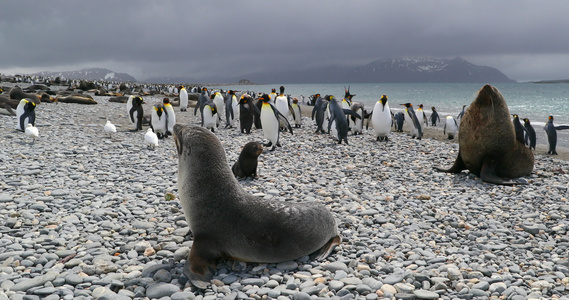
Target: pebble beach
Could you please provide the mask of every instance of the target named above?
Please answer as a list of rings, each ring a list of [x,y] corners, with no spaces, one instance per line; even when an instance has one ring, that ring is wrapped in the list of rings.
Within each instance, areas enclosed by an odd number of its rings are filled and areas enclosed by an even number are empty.
[[[536,163],[527,185],[499,186],[485,183],[467,171],[457,175],[437,172],[432,166],[451,166],[458,152],[458,143],[444,140],[441,130],[430,129],[422,140],[411,139],[407,134],[392,132],[388,142],[376,142],[370,130],[359,136],[348,136],[349,145],[337,144],[328,134],[317,134],[308,107],[304,107],[303,127],[281,135],[281,148],[265,152],[259,157],[258,178],[239,180],[245,190],[268,201],[319,202],[327,206],[337,221],[342,243],[323,261],[310,260],[309,256],[277,264],[267,264],[220,261],[210,288],[203,290],[191,286],[181,270],[193,243],[178,199],[177,178],[178,159],[172,136],[161,141],[156,149],[149,149],[144,140],[145,131],[131,132],[124,104],[109,102],[107,96],[92,96],[99,104],[41,103],[36,109],[36,123],[40,137],[34,142],[15,129],[15,117],[0,115],[0,299],[209,299],[527,299],[569,299],[569,165],[565,155],[547,156],[539,148],[535,153]],[[232,166],[246,142],[263,140],[263,131],[253,129],[250,135],[241,134],[238,128],[226,129],[221,126],[214,132],[226,150],[228,164]],[[183,113],[175,106],[177,123],[199,125],[199,118],[193,115],[193,108]],[[117,126],[117,132],[110,135],[102,130],[107,118]],[[145,97],[145,111],[164,97],[156,95]]]

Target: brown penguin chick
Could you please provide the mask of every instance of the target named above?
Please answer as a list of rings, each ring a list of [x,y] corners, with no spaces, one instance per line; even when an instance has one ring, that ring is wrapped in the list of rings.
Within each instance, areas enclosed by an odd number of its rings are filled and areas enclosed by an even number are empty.
[[[248,142],[243,148],[237,160],[232,167],[232,171],[236,178],[257,177],[257,172],[258,156],[263,152],[263,147],[261,143],[257,142]]]

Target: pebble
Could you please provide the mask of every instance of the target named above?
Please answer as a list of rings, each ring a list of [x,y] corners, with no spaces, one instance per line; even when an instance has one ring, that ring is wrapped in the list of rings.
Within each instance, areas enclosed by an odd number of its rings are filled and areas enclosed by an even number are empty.
[[[258,179],[239,181],[245,191],[271,201],[309,201],[326,205],[336,219],[343,243],[327,258],[319,262],[306,257],[291,261],[265,264],[218,261],[212,287],[202,290],[191,287],[182,271],[193,242],[177,194],[177,153],[172,137],[161,140],[157,150],[146,149],[142,132],[129,132],[124,104],[108,102],[108,97],[95,96],[99,104],[91,106],[43,103],[37,107],[37,122],[42,130],[32,149],[13,128],[15,120],[7,116],[0,117],[1,142],[0,157],[10,158],[10,164],[0,164],[0,299],[141,299],[145,298],[180,299],[306,299],[321,298],[373,300],[387,298],[417,299],[494,298],[516,299],[563,298],[569,290],[569,265],[566,254],[569,250],[569,205],[567,201],[568,163],[537,152],[534,172],[525,178],[530,184],[506,187],[487,184],[467,172],[450,174],[436,172],[432,166],[451,166],[458,150],[456,142],[441,142],[428,138],[418,141],[400,133],[391,133],[389,142],[374,142],[368,129],[362,136],[349,136],[350,145],[337,145],[327,134],[314,135],[314,124],[306,117],[302,128],[281,136],[282,147],[259,156]],[[243,144],[251,140],[263,140],[262,131],[253,129],[251,135],[239,134],[237,129],[220,128],[215,133],[223,142],[229,163],[236,161]],[[107,117],[120,127],[111,140],[101,130]],[[197,124],[198,118],[175,109],[180,123]],[[144,96],[147,110],[163,96]]]

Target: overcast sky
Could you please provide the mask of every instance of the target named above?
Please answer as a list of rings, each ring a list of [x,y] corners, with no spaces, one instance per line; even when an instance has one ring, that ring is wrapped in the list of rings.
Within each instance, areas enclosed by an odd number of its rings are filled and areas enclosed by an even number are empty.
[[[364,0],[344,1],[327,0],[275,1],[264,0],[156,1],[135,0],[87,1],[20,1],[3,2],[0,11],[0,72],[10,74],[43,71],[67,71],[90,67],[101,67],[129,74],[140,80],[160,76],[199,78],[214,75],[237,75],[282,68],[300,68],[333,64],[343,65],[366,64],[376,59],[409,56],[452,57],[460,56],[474,64],[495,67],[512,79],[520,81],[569,78],[569,1],[529,1],[519,0],[481,1],[443,0],[395,1]]]

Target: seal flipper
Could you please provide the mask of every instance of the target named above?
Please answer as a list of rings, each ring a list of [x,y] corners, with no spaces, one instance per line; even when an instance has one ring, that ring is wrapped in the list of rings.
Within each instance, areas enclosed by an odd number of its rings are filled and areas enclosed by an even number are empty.
[[[216,249],[215,245],[208,245],[214,241],[208,240],[195,239],[189,255],[184,266],[183,271],[193,285],[201,289],[205,289],[209,286],[215,272],[216,271],[215,266],[216,258],[221,257],[216,253],[212,253],[210,249]]]
[[[440,167],[436,167],[436,166],[433,168],[439,171],[458,174],[459,173],[463,170],[467,169],[467,168],[464,162],[461,157],[461,153],[459,149],[459,152],[455,161],[452,167],[448,169],[444,169]]]
[[[310,255],[310,258],[317,260],[322,260],[329,256],[335,247],[336,246],[340,245],[341,240],[340,236],[336,236],[332,238],[325,244],[325,245],[315,252]]]
[[[510,181],[505,180],[500,177],[496,175],[496,161],[493,159],[486,159],[483,163],[481,168],[480,175],[480,179],[484,182],[501,185],[514,185],[518,184],[522,185],[527,183],[522,182]]]

